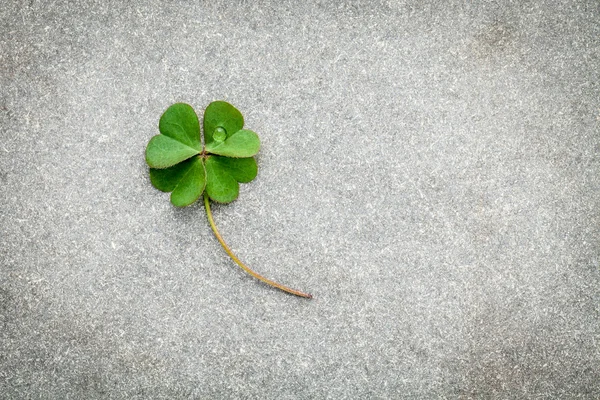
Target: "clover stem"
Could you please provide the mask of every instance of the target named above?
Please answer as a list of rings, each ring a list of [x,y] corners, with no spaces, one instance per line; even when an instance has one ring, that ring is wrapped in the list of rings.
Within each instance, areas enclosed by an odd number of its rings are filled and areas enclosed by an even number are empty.
[[[269,285],[286,292],[301,297],[312,299],[312,295],[296,290],[290,288],[275,282],[257,273],[244,264],[232,251],[226,243],[218,231],[213,219],[208,196],[205,191],[204,196],[204,202],[207,215],[210,225],[216,237],[224,249],[234,262],[235,262],[246,272],[257,279]]]

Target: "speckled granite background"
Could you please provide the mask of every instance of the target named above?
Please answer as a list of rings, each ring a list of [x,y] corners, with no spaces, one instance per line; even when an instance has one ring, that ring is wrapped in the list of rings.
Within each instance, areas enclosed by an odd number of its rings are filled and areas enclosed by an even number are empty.
[[[397,1],[148,1],[7,1],[0,8],[0,399],[243,399],[600,398],[600,3],[594,1],[447,2]],[[243,187],[238,201],[213,209],[223,235],[242,259],[268,277],[314,294],[312,302],[289,296],[254,281],[229,260],[211,233],[201,203],[180,211],[150,185],[143,153],[163,111],[175,101],[188,102],[200,111],[216,98],[235,104],[262,139],[258,179]]]

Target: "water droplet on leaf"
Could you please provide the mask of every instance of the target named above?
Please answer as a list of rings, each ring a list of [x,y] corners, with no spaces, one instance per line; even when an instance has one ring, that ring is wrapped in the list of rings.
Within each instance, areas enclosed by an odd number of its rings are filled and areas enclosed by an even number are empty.
[[[222,142],[227,138],[227,134],[226,130],[222,127],[216,127],[213,133],[213,140],[218,142]]]

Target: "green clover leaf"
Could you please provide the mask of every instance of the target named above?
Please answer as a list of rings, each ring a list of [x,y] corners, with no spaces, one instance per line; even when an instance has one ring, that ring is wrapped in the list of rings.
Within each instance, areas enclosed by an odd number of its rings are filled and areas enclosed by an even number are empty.
[[[192,107],[186,104],[178,103],[169,107],[162,116],[159,123],[159,129],[161,134],[153,137],[148,144],[146,151],[146,160],[149,166],[153,168],[167,168],[179,163],[201,152],[202,148],[200,137],[200,130],[198,118]]]
[[[229,157],[241,158],[254,156],[259,151],[260,145],[258,135],[252,131],[248,130],[240,130],[222,141],[214,141],[206,145],[206,150],[211,153]],[[220,133],[216,129],[215,133]]]
[[[169,168],[163,169],[150,169],[150,177],[152,185],[163,192],[171,192],[171,201],[175,206],[182,207],[189,206],[198,200],[204,190],[206,181],[206,173],[200,157],[193,157]]]
[[[256,177],[257,171],[257,166],[254,158],[230,158],[213,155],[208,157],[205,162],[206,172],[208,183],[206,189],[208,196],[215,201],[222,203],[228,203],[238,198],[239,186],[238,182],[250,182]]]
[[[244,119],[242,115],[235,107],[228,103],[223,101],[213,101],[205,110],[203,125],[204,131],[205,144],[210,145],[213,141],[213,135],[216,129],[221,128],[219,132],[226,134],[225,138],[242,129],[244,124]],[[221,141],[225,139],[222,137]]]
[[[150,181],[155,188],[164,192],[171,192],[170,200],[174,206],[183,207],[193,204],[204,194],[204,204],[209,222],[217,238],[225,250],[236,263],[249,274],[265,283],[289,293],[302,297],[311,298],[310,294],[298,291],[272,281],[253,271],[238,259],[224,241],[215,226],[210,207],[209,199],[221,203],[233,202],[239,196],[239,183],[249,183],[257,177],[257,164],[254,158],[260,148],[260,141],[257,134],[251,130],[243,129],[244,121],[242,114],[232,105],[223,101],[214,101],[205,110],[203,123],[204,147],[201,142],[199,121],[196,113],[190,105],[178,102],[169,107],[160,118],[159,125],[160,134],[152,137],[146,148],[146,161],[150,168]]]

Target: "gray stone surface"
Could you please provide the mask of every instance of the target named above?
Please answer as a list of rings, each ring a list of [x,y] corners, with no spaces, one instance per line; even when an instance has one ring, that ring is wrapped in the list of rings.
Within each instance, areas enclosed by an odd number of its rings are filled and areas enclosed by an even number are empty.
[[[598,1],[438,2],[406,1],[172,1],[7,1],[0,8],[0,399],[172,399],[183,398],[330,399],[441,398],[600,398],[600,7]],[[289,296],[254,281],[230,261],[212,235],[201,203],[180,211],[150,185],[143,153],[163,111],[175,101],[185,101],[200,111],[215,98],[230,101],[244,113],[248,127],[262,136],[258,179],[242,187],[239,201],[213,209],[222,234],[242,259],[266,276],[314,294],[312,302]]]

